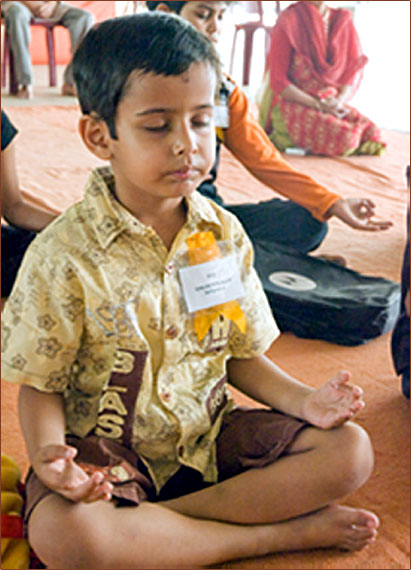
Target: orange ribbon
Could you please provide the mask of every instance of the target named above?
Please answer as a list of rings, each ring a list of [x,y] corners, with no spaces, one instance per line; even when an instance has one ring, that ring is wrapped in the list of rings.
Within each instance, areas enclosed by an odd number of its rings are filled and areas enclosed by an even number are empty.
[[[202,310],[196,311],[194,319],[194,326],[199,341],[202,341],[210,329],[213,323],[220,315],[230,320],[237,325],[240,331],[244,334],[246,330],[246,318],[238,302],[234,300]],[[190,265],[196,265],[208,262],[221,257],[221,253],[214,236],[213,232],[200,232],[191,236],[186,240],[188,247],[189,261]]]

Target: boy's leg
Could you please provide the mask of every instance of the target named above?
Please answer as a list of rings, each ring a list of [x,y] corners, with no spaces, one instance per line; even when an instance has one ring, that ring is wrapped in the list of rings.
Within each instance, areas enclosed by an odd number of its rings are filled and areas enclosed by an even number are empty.
[[[70,568],[104,569],[137,568],[190,568],[215,564],[234,559],[261,556],[274,552],[322,547],[339,547],[351,550],[359,550],[373,540],[378,522],[371,513],[337,506],[331,507],[308,516],[271,525],[238,525],[195,519],[182,515],[157,504],[144,503],[137,507],[117,508],[111,503],[75,504],[55,495],[50,495],[38,504],[29,520],[29,537],[32,547],[47,566],[56,570]]]
[[[276,199],[252,204],[225,205],[224,207],[240,220],[252,241],[261,240],[286,246],[305,254],[318,248],[326,236],[328,229],[327,224],[316,220],[307,209],[291,201]]]
[[[189,516],[246,524],[260,524],[273,523],[300,516],[320,509],[347,495],[362,485],[370,476],[373,465],[373,455],[369,439],[365,431],[356,424],[347,423],[340,427],[329,431],[309,427],[300,432],[289,447],[288,452],[273,463],[260,469],[251,469],[211,487],[195,493],[167,501],[161,504]]]

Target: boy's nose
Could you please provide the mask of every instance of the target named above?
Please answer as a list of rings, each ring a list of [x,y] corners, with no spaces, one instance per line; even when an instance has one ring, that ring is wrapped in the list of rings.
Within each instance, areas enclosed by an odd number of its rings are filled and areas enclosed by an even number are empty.
[[[172,148],[173,152],[176,156],[187,154],[197,154],[198,150],[197,144],[194,137],[189,133],[182,133],[174,139]]]

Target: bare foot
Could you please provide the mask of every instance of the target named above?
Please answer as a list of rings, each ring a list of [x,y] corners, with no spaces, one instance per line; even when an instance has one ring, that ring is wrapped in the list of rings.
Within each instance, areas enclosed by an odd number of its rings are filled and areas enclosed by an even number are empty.
[[[76,96],[76,89],[74,85],[69,84],[65,83],[66,84],[63,84],[61,92],[63,96]]]
[[[20,87],[17,93],[17,97],[21,99],[32,99],[33,97],[33,86],[31,85],[26,85],[28,86],[24,86]]]
[[[278,545],[280,550],[303,550],[317,548],[338,548],[351,551],[358,551],[375,541],[379,524],[378,517],[372,512],[334,504],[314,513],[273,525],[279,533],[278,537],[280,544]]]

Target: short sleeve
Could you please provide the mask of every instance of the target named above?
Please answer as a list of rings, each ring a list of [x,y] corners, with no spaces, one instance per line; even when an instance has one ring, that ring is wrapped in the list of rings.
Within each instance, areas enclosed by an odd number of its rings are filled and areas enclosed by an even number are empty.
[[[5,112],[1,109],[1,151],[5,150],[9,145],[12,141],[16,135],[18,131],[11,122]]]
[[[84,320],[84,305],[80,292],[80,288],[73,283],[73,278],[65,284],[55,278],[55,267],[43,260],[31,246],[26,255],[12,293],[6,302],[2,316],[2,379],[17,384],[29,385],[41,391],[62,393],[68,386],[71,370],[78,351]]]

